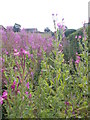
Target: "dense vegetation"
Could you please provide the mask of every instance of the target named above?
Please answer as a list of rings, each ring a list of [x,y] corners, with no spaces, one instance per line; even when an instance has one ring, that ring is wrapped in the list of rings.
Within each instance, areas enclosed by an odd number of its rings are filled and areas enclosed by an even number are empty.
[[[55,35],[57,39],[51,38],[43,37],[39,34],[33,34],[35,33],[30,34],[26,33],[23,29],[20,33],[15,33],[11,30],[7,28],[7,31],[1,30],[0,32],[2,36],[2,56],[0,56],[0,63],[2,74],[2,94],[0,97],[0,101],[2,108],[3,113],[2,117],[5,118],[87,118],[88,116],[88,50],[87,43],[88,45],[87,34],[85,29],[84,27],[81,33],[77,31],[71,34],[67,37],[65,37],[63,32],[62,33],[63,35],[61,36],[59,41],[57,40],[58,30],[57,31]],[[63,27],[62,31],[64,31]]]

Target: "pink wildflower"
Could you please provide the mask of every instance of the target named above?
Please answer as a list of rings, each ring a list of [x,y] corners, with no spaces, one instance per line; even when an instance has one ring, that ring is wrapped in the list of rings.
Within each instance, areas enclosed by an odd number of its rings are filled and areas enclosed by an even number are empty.
[[[61,26],[61,24],[59,23],[57,23],[58,28],[62,27]]]
[[[60,47],[62,47],[62,44],[59,44]]]
[[[77,51],[76,54],[77,55],[78,55]]]
[[[14,91],[15,90],[15,86],[16,82],[15,79],[13,83],[11,86],[12,90]]]
[[[80,39],[83,37],[80,35],[79,38]]]
[[[78,64],[79,64],[80,60],[76,60],[75,63]]]
[[[42,48],[44,49],[45,52],[47,49],[47,47]]]
[[[3,104],[3,100],[4,100],[0,95],[0,102],[1,106]]]
[[[17,85],[17,90],[19,86],[19,82]]]
[[[20,54],[21,53],[18,52],[14,53],[14,56],[19,56]]]
[[[33,72],[31,72],[31,76],[33,77]]]
[[[14,52],[17,52],[17,49],[14,49]]]
[[[2,74],[4,71],[4,69],[1,69]]]
[[[77,55],[77,60],[74,62],[78,65],[80,61],[80,56]]]
[[[6,90],[3,92],[2,98],[7,99],[7,96],[8,94]]]
[[[29,52],[24,50],[23,49],[23,53],[29,55]]]
[[[23,52],[23,48],[21,48],[20,51]]]
[[[66,105],[69,106],[69,102],[65,102]]]
[[[26,86],[29,90],[29,82],[27,82]]]
[[[18,93],[20,94],[20,91],[18,89],[17,92]]]
[[[1,56],[0,60],[3,62],[5,62],[5,61]]]
[[[63,48],[62,44],[59,44],[59,48],[60,52],[62,52],[62,48]]]
[[[73,114],[75,114],[74,110],[72,113]]]
[[[6,55],[8,55],[8,52],[6,50]]]
[[[28,92],[26,90],[25,94],[28,95]]]
[[[77,38],[77,35],[74,37]]]
[[[40,55],[41,57],[41,53],[37,53],[38,58]]]
[[[80,60],[80,56],[77,56],[77,59]]]

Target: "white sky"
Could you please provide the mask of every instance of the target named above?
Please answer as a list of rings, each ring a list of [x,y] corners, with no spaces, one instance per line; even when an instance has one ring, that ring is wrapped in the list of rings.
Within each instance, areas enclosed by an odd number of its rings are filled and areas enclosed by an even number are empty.
[[[64,22],[67,27],[70,28],[78,29],[78,28],[82,27],[82,22],[86,21],[87,23],[88,21],[88,4],[89,0],[0,0],[0,25],[7,26],[13,26],[15,22],[16,23],[19,23],[22,27],[23,28],[36,28],[40,31],[43,31],[45,27],[49,27],[53,32],[54,28],[52,20],[52,13],[58,14],[58,22],[61,21],[62,18],[64,18]]]

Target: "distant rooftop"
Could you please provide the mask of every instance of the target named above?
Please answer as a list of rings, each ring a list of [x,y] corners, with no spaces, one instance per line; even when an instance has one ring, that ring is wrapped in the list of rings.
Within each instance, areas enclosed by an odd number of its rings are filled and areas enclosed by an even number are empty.
[[[5,30],[6,30],[3,25],[0,25],[0,29]]]
[[[38,31],[37,28],[26,28],[25,31],[30,32],[37,32]]]

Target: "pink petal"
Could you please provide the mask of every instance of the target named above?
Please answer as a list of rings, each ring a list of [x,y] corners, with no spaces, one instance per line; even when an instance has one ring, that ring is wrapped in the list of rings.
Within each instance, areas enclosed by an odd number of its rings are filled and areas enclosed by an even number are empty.
[[[23,53],[29,55],[29,52],[24,50],[23,49]]]
[[[79,36],[79,39],[83,37],[81,36]]]
[[[76,60],[75,62],[77,65],[80,61],[81,60]]]
[[[62,47],[62,44],[59,44],[60,47]]]
[[[5,90],[3,93],[2,97],[5,99],[7,99],[7,95],[8,95],[7,91]]]
[[[3,100],[4,100],[0,95],[0,102],[1,106],[3,104]]]
[[[65,102],[65,104],[69,106],[69,102]]]
[[[25,94],[28,95],[28,92],[26,90]]]
[[[77,36],[74,37],[77,38]]]
[[[17,49],[14,49],[14,52],[17,52]]]
[[[13,56],[19,56],[21,54],[18,52],[13,54],[15,55]]]
[[[77,59],[80,60],[80,56],[77,56]]]
[[[29,90],[29,81],[26,85],[26,86]]]
[[[15,90],[15,83],[16,85],[15,79],[13,83],[11,86],[12,89]]]

